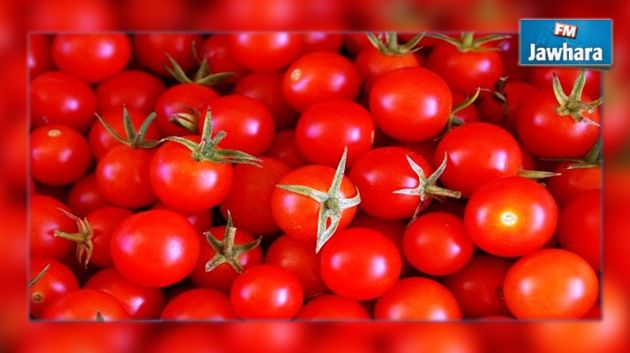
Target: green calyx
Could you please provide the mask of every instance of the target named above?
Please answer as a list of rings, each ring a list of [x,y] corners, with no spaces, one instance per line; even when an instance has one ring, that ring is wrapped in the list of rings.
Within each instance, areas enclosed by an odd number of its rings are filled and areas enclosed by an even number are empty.
[[[42,279],[49,270],[51,265],[50,263],[47,263],[44,267],[34,278],[29,281],[28,286],[30,288],[34,286],[34,285]]]
[[[343,153],[335,172],[330,188],[325,192],[301,185],[276,185],[278,188],[308,197],[318,202],[320,206],[318,216],[316,246],[315,252],[318,253],[334,234],[338,227],[344,210],[357,206],[361,200],[358,188],[356,190],[356,195],[351,198],[344,198],[340,195],[341,186],[344,174],[347,156],[347,147]]]
[[[586,113],[593,113],[603,102],[603,96],[591,102],[586,102],[582,101],[582,95],[586,80],[585,69],[581,69],[569,95],[566,95],[563,89],[559,79],[556,73],[553,74],[553,90],[559,105],[556,110],[557,114],[564,116],[570,116],[577,122],[581,122],[600,127],[599,123],[589,119],[583,115]]]
[[[205,271],[210,272],[212,271],[222,264],[227,264],[234,269],[237,273],[243,273],[243,268],[239,260],[240,256],[245,253],[250,251],[260,245],[262,237],[258,237],[256,240],[243,244],[235,245],[235,237],[237,229],[233,226],[231,214],[228,210],[227,215],[227,223],[225,227],[225,231],[223,240],[219,240],[210,231],[203,233],[208,243],[215,252],[214,257],[207,262],[205,266]]]
[[[127,108],[123,106],[123,124],[126,136],[126,138],[124,138],[117,133],[99,114],[96,114],[97,119],[114,139],[120,143],[128,146],[132,148],[139,148],[148,149],[153,148],[160,144],[161,141],[149,140],[145,140],[146,133],[152,122],[156,119],[157,115],[155,111],[147,116],[137,131],[135,129]]]
[[[200,112],[194,108],[190,107],[185,107],[186,110],[174,114],[170,116],[168,120],[173,123],[185,129],[191,133],[195,135],[198,131],[198,121],[200,118]]]
[[[94,246],[92,241],[94,232],[92,227],[86,218],[81,218],[59,207],[58,210],[68,217],[76,222],[79,231],[75,233],[69,233],[59,230],[55,230],[54,236],[73,241],[77,243],[76,256],[77,261],[82,265],[87,268],[92,255]]]
[[[480,94],[481,89],[477,88],[474,93],[474,94],[469,97],[467,97],[464,101],[453,107],[450,116],[447,127],[448,131],[454,126],[461,126],[464,122],[456,116],[457,114],[464,109],[465,109],[471,105],[476,101]]]
[[[190,78],[177,62],[167,53],[166,56],[171,66],[165,64],[165,68],[171,76],[181,83],[192,83],[207,86],[213,86],[227,78],[235,76],[235,73],[231,72],[223,72],[211,74],[207,59],[205,58],[202,60],[198,69],[194,76]]]
[[[383,54],[388,55],[404,55],[418,51],[421,48],[417,46],[426,33],[419,33],[406,43],[402,44],[398,44],[398,36],[396,32],[387,32],[380,35],[376,35],[373,33],[366,33],[367,37],[371,44]]]
[[[500,48],[488,46],[485,45],[491,42],[506,39],[511,37],[510,35],[492,34],[477,38],[474,37],[474,32],[462,32],[459,38],[452,37],[441,33],[430,33],[426,36],[443,40],[448,43],[454,45],[460,52],[473,52],[496,51]]]

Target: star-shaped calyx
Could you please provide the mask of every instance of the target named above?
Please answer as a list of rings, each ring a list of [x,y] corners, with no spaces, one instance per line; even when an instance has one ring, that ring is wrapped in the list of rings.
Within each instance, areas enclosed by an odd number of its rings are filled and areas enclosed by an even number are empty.
[[[604,102],[602,97],[590,102],[584,102],[582,99],[582,95],[586,80],[585,69],[581,69],[569,95],[565,94],[557,74],[553,72],[553,90],[559,105],[556,110],[557,114],[564,116],[570,115],[576,122],[581,122],[600,127],[599,123],[589,119],[583,115],[586,113],[592,113]]]
[[[58,208],[58,210],[68,217],[76,222],[79,231],[75,233],[70,233],[55,229],[54,236],[73,241],[77,243],[76,252],[76,260],[82,265],[87,268],[94,249],[93,238],[94,233],[92,227],[86,218],[81,218],[73,214],[62,208]]]

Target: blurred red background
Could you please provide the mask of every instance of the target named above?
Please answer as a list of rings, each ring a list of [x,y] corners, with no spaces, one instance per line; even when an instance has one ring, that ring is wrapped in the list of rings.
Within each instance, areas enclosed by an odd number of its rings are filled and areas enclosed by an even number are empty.
[[[630,2],[621,0],[603,2],[591,0],[558,1],[458,0],[179,0],[3,0],[0,4],[0,227],[1,231],[0,261],[2,289],[0,293],[0,351],[23,352],[219,352],[342,352],[461,353],[484,352],[511,353],[621,353],[630,351],[627,333],[630,329],[630,255],[630,216],[630,190],[627,146],[630,135],[630,86],[628,82],[630,71]],[[352,324],[314,325],[283,323],[230,324],[226,325],[87,324],[57,325],[28,322],[25,289],[26,224],[25,201],[27,129],[26,108],[27,68],[26,41],[28,31],[173,30],[274,30],[278,29],[351,31],[374,30],[416,31],[421,30],[464,30],[514,32],[518,30],[518,19],[526,17],[593,17],[614,19],[615,60],[613,70],[605,74],[604,140],[605,144],[605,276],[602,321],[567,323],[541,323],[409,324]]]

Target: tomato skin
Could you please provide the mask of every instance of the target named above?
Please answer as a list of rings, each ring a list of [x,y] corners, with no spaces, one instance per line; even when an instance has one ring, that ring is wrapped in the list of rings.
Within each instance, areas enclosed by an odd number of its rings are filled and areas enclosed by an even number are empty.
[[[191,113],[202,120],[211,101],[218,98],[218,94],[212,89],[208,87],[192,83],[190,84],[180,84],[170,87],[159,97],[154,110],[157,114],[156,122],[163,136],[180,136],[192,134],[191,132],[173,122],[169,121],[172,116],[181,113]]]
[[[303,46],[303,40],[300,34],[285,32],[259,33],[254,32],[243,32],[235,34],[228,35],[228,48],[237,63],[250,70],[255,71],[270,72],[280,70],[288,65],[301,53]]]
[[[354,100],[359,92],[360,80],[359,75],[352,62],[339,54],[331,52],[313,52],[304,55],[294,62],[286,71],[283,80],[283,93],[288,104],[297,111],[302,112],[317,103],[336,98]]]
[[[151,210],[138,213],[128,218],[119,225],[111,236],[111,256],[117,270],[126,278],[145,287],[164,287],[181,281],[191,273],[197,261],[200,247],[199,236],[192,225],[180,214],[165,210]]]
[[[82,132],[87,130],[91,125],[95,118],[94,114],[97,108],[95,95],[91,88],[83,81],[65,73],[52,71],[44,73],[31,80],[30,89],[31,120],[34,127],[38,127],[50,124],[61,124],[75,129]]]
[[[405,156],[409,155],[417,164],[421,166],[427,176],[433,171],[431,165],[423,158],[410,150],[398,147],[380,147],[372,150],[360,157],[354,164],[349,176],[359,189],[361,193],[361,202],[358,206],[361,210],[374,217],[386,220],[399,220],[411,218],[419,204],[420,200],[418,196],[394,194],[395,190],[414,188],[418,186],[418,178],[409,165]],[[429,205],[429,199],[424,204]]]
[[[235,74],[236,78],[229,78],[221,83],[232,83],[242,76],[246,73],[246,69],[241,65],[236,62],[228,46],[228,35],[224,34],[214,34],[207,38],[203,43],[202,49],[203,55],[207,60],[211,73],[230,72]]]
[[[312,243],[299,240],[286,235],[282,235],[275,240],[267,250],[265,260],[266,263],[279,266],[293,273],[299,278],[306,298],[314,296],[325,291],[326,287],[321,276],[320,263],[320,256],[315,253]]]
[[[527,78],[530,83],[542,89],[550,89],[552,86],[553,74],[556,73],[560,81],[561,85],[567,89],[573,85],[579,73],[579,69],[575,68],[549,67],[529,67]],[[585,72],[586,83],[584,87],[584,94],[590,97],[594,97],[596,98],[600,96],[601,80],[601,76],[600,71],[588,69]]]
[[[58,186],[66,185],[77,181],[83,177],[87,170],[90,164],[91,158],[89,151],[89,146],[81,134],[72,128],[60,125],[48,125],[39,128],[30,133],[30,158],[31,174],[34,179],[47,185]]]
[[[590,264],[595,271],[599,271],[601,262],[601,242],[602,216],[601,201],[602,197],[601,190],[592,190],[576,196],[560,211],[558,231],[558,239],[561,247],[578,255]]]
[[[351,320],[370,320],[370,316],[366,309],[358,302],[334,295],[323,295],[315,298],[305,304],[295,318],[301,320],[323,320],[328,321]]]
[[[394,286],[401,272],[402,262],[400,254],[394,243],[383,234],[367,228],[353,228],[336,233],[324,246],[321,253],[321,271],[324,282],[329,289],[339,296],[354,300],[370,300],[380,296]]]
[[[602,171],[601,167],[573,168],[567,168],[573,163],[569,162],[561,162],[554,170],[562,175],[547,179],[547,187],[557,201],[559,205],[566,205],[575,197],[579,195],[594,190],[602,189]]]
[[[369,96],[369,106],[378,127],[387,135],[399,141],[424,141],[437,137],[447,125],[449,119],[452,103],[452,96],[446,82],[436,74],[423,68],[415,67],[398,68],[382,75],[374,84]]]
[[[345,148],[348,148],[347,164],[350,168],[357,158],[369,151],[372,147],[375,131],[373,119],[369,112],[359,104],[348,100],[334,99],[315,104],[302,113],[295,131],[297,145],[302,155],[310,162],[314,164],[320,164],[335,167]]]
[[[212,225],[213,219],[212,210],[206,210],[199,212],[192,213],[178,212],[182,215],[188,220],[190,224],[194,226],[197,231],[201,234],[209,229]],[[179,211],[173,209],[161,202],[157,202],[159,203],[154,204],[153,209],[163,209],[172,210],[177,212]]]
[[[65,265],[54,258],[44,257],[36,257],[30,259],[29,270],[29,281],[34,279],[45,267],[46,265],[50,264],[49,269],[42,278],[29,288],[30,308],[30,314],[37,318],[41,317],[47,308],[59,298],[70,292],[75,291],[79,289],[79,284],[77,279],[73,272]]]
[[[355,60],[355,64],[362,80],[365,86],[365,91],[369,93],[376,80],[385,73],[392,71],[399,68],[408,67],[416,67],[421,66],[417,56],[413,53],[409,53],[400,55],[390,55],[382,53],[376,48],[370,47],[361,51]]]
[[[520,177],[504,177],[488,182],[477,189],[470,199],[466,207],[464,219],[467,232],[475,244],[482,249],[491,254],[504,257],[517,257],[533,252],[546,244],[555,232],[558,218],[558,211],[557,206],[553,198],[545,188],[534,181]]]
[[[288,235],[300,240],[315,242],[317,234],[317,223],[320,206],[318,202],[308,197],[275,187],[271,197],[271,208],[272,214],[280,229]],[[326,166],[310,165],[294,170],[283,177],[278,181],[278,185],[300,185],[308,187],[327,193],[335,174],[335,169]],[[346,175],[342,179],[339,198],[353,198],[357,192],[353,182]],[[343,230],[352,220],[356,212],[356,207],[343,209],[337,231]]]
[[[445,276],[461,270],[470,260],[473,254],[474,246],[466,232],[463,220],[451,214],[443,212],[431,212],[418,217],[405,231],[403,238],[403,253],[406,259],[415,269],[432,276]]]
[[[126,310],[122,303],[112,296],[106,293],[97,290],[89,289],[80,289],[69,293],[60,298],[54,303],[44,312],[43,319],[65,321],[88,320],[95,321],[99,313],[105,321],[111,321],[126,320],[130,319],[130,315]]]
[[[54,62],[62,71],[67,72],[89,82],[97,82],[107,78],[120,71],[126,66],[131,57],[131,44],[129,39],[126,34],[118,33],[109,33],[95,34],[60,34],[56,35],[52,43],[52,57]]]
[[[233,180],[233,169],[230,164],[204,161],[197,162],[192,159],[190,149],[173,142],[167,142],[157,149],[150,165],[150,184],[160,200],[171,208],[185,212],[200,212],[215,206],[224,200],[230,191]],[[187,137],[194,141],[199,141],[199,137]]]
[[[154,150],[139,149],[129,147],[125,145],[120,145],[113,148],[98,161],[96,172],[98,187],[103,196],[114,205],[127,208],[138,208],[148,206],[154,203],[156,199],[156,195],[153,191],[149,182],[150,178],[150,165],[155,152]]]
[[[338,52],[342,44],[343,38],[341,34],[325,32],[310,31],[303,34],[304,42],[304,53],[314,52],[329,51],[334,52]]]
[[[590,310],[597,300],[599,284],[597,276],[588,263],[579,256],[565,250],[557,249],[545,249],[521,258],[511,267],[505,278],[504,291],[506,302],[513,315],[519,319],[580,319]]]
[[[374,315],[375,319],[380,320],[416,320],[439,321],[456,320],[461,319],[461,312],[455,298],[449,290],[434,280],[418,277],[409,277],[398,282],[393,287],[377,300]]]
[[[271,145],[267,151],[266,156],[274,158],[293,168],[297,168],[306,164],[305,160],[298,149],[295,137],[295,132],[292,130],[285,130],[279,132],[275,135]]]
[[[190,321],[221,321],[225,320],[236,319],[236,315],[233,310],[229,299],[226,294],[213,289],[193,289],[181,293],[174,297],[164,308],[161,314],[161,320]]]
[[[93,252],[90,260],[90,264],[103,268],[113,265],[110,252],[110,242],[112,234],[117,226],[126,219],[134,214],[127,209],[115,207],[106,207],[91,211],[86,217],[93,230],[93,235],[92,239],[93,245]]]
[[[100,122],[96,122],[89,131],[89,141],[92,153],[97,160],[102,158],[106,153],[115,147],[121,145],[105,128]],[[104,121],[115,131],[122,137],[126,136],[123,119],[123,112],[121,108],[120,110],[111,110],[101,115]],[[146,117],[144,112],[133,110],[128,110],[129,115],[133,126],[136,130],[140,128]],[[144,136],[146,141],[159,140],[161,136],[157,125],[150,125]]]
[[[511,265],[508,261],[495,257],[483,255],[478,255],[473,257],[469,263],[461,270],[445,278],[444,283],[447,288],[451,291],[459,304],[465,318],[478,318],[494,316],[511,316],[503,297],[503,291],[504,279]]]
[[[158,99],[166,89],[166,85],[157,77],[144,71],[132,70],[126,70],[120,72],[101,82],[97,87],[95,91],[97,102],[99,112],[104,113],[111,110],[120,112],[124,106],[131,110],[136,110],[147,114],[153,111],[156,105]]]
[[[50,41],[49,36],[41,34],[30,34],[28,38],[27,63],[30,78],[33,78],[44,72],[49,71],[52,66],[52,60],[50,54]]]
[[[433,161],[438,166],[447,154],[447,166],[440,179],[447,188],[460,191],[464,197],[468,197],[483,184],[497,177],[516,176],[522,165],[522,153],[518,143],[511,134],[501,128],[491,124],[479,122],[480,123],[469,123],[450,131],[438,144],[435,151]]]
[[[198,65],[193,55],[194,50],[200,53],[199,49],[203,41],[200,35],[179,33],[181,34],[162,34],[153,33],[149,34],[135,34],[133,40],[133,45],[135,54],[140,63],[151,70],[163,76],[171,77],[165,67],[166,65],[171,66],[165,54],[169,54],[185,72],[189,72]]]
[[[277,233],[280,229],[273,217],[270,207],[272,194],[281,178],[290,172],[291,168],[278,160],[266,157],[261,157],[261,167],[252,166],[243,164],[234,166],[233,181],[230,192],[220,205],[221,212],[225,217],[230,210],[235,227],[259,235],[270,235]]]
[[[556,113],[558,102],[551,90],[542,90],[524,99],[519,107],[516,118],[516,131],[524,147],[537,157],[546,158],[579,158],[584,156],[597,140],[600,134],[600,128],[583,121],[578,123],[570,116],[561,116]],[[585,112],[584,116],[596,123],[600,123],[600,114],[598,109],[591,113]],[[582,100],[589,103],[589,98],[583,95]],[[548,141],[554,141],[553,145]]]
[[[137,320],[158,318],[164,303],[164,295],[160,289],[143,287],[125,278],[113,268],[107,268],[95,274],[85,283],[84,288],[96,290],[109,294],[121,302],[133,320]]]
[[[95,174],[89,174],[74,184],[68,195],[67,203],[73,214],[81,217],[86,215],[90,212],[99,208],[111,206],[111,203],[105,199],[98,188],[97,182]]]
[[[478,122],[481,120],[479,111],[476,105],[472,104],[455,113],[455,117],[461,121],[465,124],[467,123]],[[453,93],[453,105],[456,106],[463,103],[467,97],[463,95],[457,93]]]
[[[34,195],[30,197],[29,211],[30,215],[29,234],[30,256],[35,257],[39,256],[52,257],[58,259],[64,259],[73,251],[73,243],[60,238],[54,237],[54,230],[60,230],[71,233],[78,231],[76,223],[61,212],[59,208],[69,211],[68,207],[61,202],[51,197],[42,195]]]
[[[299,311],[302,306],[303,298],[303,292],[298,278],[290,272],[278,266],[272,265],[259,265],[249,269],[236,279],[231,289],[230,300],[237,315],[242,318],[253,319],[289,319],[294,317]]]

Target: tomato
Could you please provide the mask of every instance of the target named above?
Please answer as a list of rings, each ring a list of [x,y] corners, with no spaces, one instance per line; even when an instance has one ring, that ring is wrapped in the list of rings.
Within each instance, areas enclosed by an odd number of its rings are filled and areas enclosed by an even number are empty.
[[[31,174],[35,180],[48,185],[60,186],[69,184],[77,181],[83,177],[89,167],[91,158],[88,144],[80,133],[73,129],[65,126],[57,125],[48,125],[39,128],[33,131],[30,136],[30,158]]]
[[[143,287],[125,278],[113,268],[107,268],[95,274],[85,283],[84,288],[96,290],[109,294],[121,302],[132,319],[138,320],[147,319],[154,319],[159,317],[162,308],[164,304],[164,296],[161,289]]]
[[[568,251],[559,249],[546,249],[531,254],[522,258],[511,267],[505,278],[504,291],[506,302],[513,315],[519,319],[580,319],[590,310],[597,300],[599,287],[599,282],[595,273],[588,263],[578,256]]]
[[[261,167],[246,165],[236,165],[234,168],[232,189],[220,205],[221,211],[224,216],[230,211],[236,227],[254,234],[267,235],[272,235],[280,230],[272,215],[270,207],[272,194],[281,178],[292,170],[287,165],[275,159],[265,157],[261,159]]]
[[[165,84],[158,78],[153,75],[143,71],[133,70],[128,70],[120,72],[101,82],[97,87],[95,91],[99,113],[105,113],[112,110],[119,112],[123,107],[127,107],[131,111],[140,111],[147,114],[153,111],[159,98],[166,89]]]
[[[474,247],[467,233],[462,219],[449,213],[441,212],[431,212],[421,216],[411,223],[405,231],[402,242],[405,259],[418,271],[434,276],[445,276],[456,272],[465,267],[473,255]]]
[[[194,226],[196,230],[200,233],[207,231],[212,225],[213,220],[213,216],[211,211],[206,210],[200,212],[188,213],[178,212],[186,217],[190,224]],[[154,204],[153,209],[165,209],[169,210],[178,211],[173,209],[161,202],[157,202],[159,203]]]
[[[447,288],[435,281],[430,279],[418,277],[410,277],[402,280],[397,283],[377,300],[374,315],[376,320],[417,320],[444,321],[461,319],[461,312],[455,298]]]
[[[100,267],[107,267],[113,265],[110,252],[110,242],[112,234],[117,226],[126,219],[134,214],[127,209],[115,207],[105,207],[94,210],[87,214],[86,218],[92,229],[92,235],[90,241],[92,242],[93,250],[89,259],[90,264]]]
[[[373,47],[367,36],[363,33],[345,33],[343,36],[343,43],[344,47],[352,56],[356,55],[363,50]]]
[[[557,206],[553,198],[544,187],[532,180],[520,177],[504,177],[489,182],[479,187],[471,197],[466,207],[464,219],[467,232],[475,244],[485,251],[496,256],[509,257],[521,256],[532,252],[540,248],[547,243],[554,233],[557,225],[558,211]]]
[[[38,256],[53,257],[59,259],[64,259],[72,252],[73,244],[63,239],[57,238],[53,235],[56,230],[61,230],[67,232],[77,232],[77,226],[74,221],[64,215],[59,209],[69,210],[67,206],[52,197],[40,195],[34,195],[30,197],[29,211],[30,213],[29,233],[30,257]]]
[[[602,227],[602,210],[601,203],[602,195],[600,190],[592,190],[576,196],[561,210],[558,225],[558,239],[561,247],[578,255],[590,264],[596,271],[600,270],[601,257]]]
[[[475,105],[471,104],[462,109],[458,111],[453,113],[455,118],[460,122],[464,124],[468,123],[477,122],[481,120],[479,111]],[[464,103],[468,98],[467,96],[456,93],[453,93],[453,103],[454,107]]]
[[[312,52],[329,51],[334,52],[338,52],[342,44],[343,38],[342,34],[326,32],[309,31],[303,34],[304,42],[304,53]]]
[[[93,91],[85,82],[63,72],[46,72],[33,79],[30,84],[30,98],[31,120],[34,127],[51,124],[61,124],[73,128],[82,132],[88,129],[91,125],[95,118],[94,114],[97,108],[96,98]]]
[[[101,122],[93,124],[89,134],[89,141],[92,152],[96,159],[100,159],[109,151],[120,144],[106,129]],[[112,110],[108,111],[101,116],[106,123],[117,133],[121,136],[125,136],[125,132],[122,109],[120,110]],[[133,126],[137,131],[145,120],[146,116],[143,112],[132,110],[127,110]],[[161,136],[157,125],[152,125],[146,130],[145,137],[146,140],[159,140]]]
[[[278,160],[293,168],[301,167],[307,163],[299,150],[295,138],[295,132],[292,130],[286,130],[276,133],[271,145],[267,151],[266,156],[277,159]]]
[[[237,77],[228,79],[224,82],[234,83],[236,79],[241,77],[246,73],[246,69],[241,65],[236,62],[228,46],[228,35],[224,34],[214,34],[207,38],[203,43],[202,50],[203,56],[207,61],[211,73],[231,72]]]
[[[358,94],[360,83],[359,75],[352,62],[339,54],[331,52],[312,52],[304,55],[294,62],[286,71],[283,80],[283,93],[288,104],[297,111],[302,112],[315,104],[334,98],[354,100]]]
[[[449,120],[452,103],[452,97],[449,88],[442,78],[430,71],[419,67],[407,67],[397,69],[382,75],[375,82],[369,96],[369,106],[378,127],[387,135],[397,140],[404,141],[424,141],[437,137],[445,128]]]
[[[236,279],[231,289],[230,300],[237,315],[242,318],[253,319],[289,319],[295,316],[302,306],[303,298],[303,292],[298,278],[290,272],[278,266],[272,265],[259,265],[249,269]]]
[[[256,71],[273,72],[281,69],[293,62],[298,55],[302,52],[303,44],[303,39],[300,34],[285,32],[243,32],[228,35],[228,48],[236,62],[249,70]]]
[[[267,250],[265,261],[266,263],[279,266],[295,274],[300,281],[306,298],[320,294],[326,290],[321,274],[320,265],[320,255],[315,253],[313,249],[312,243],[299,240],[286,235],[282,235],[275,240]]]
[[[370,316],[366,309],[359,303],[355,301],[334,295],[323,295],[315,298],[305,304],[296,317],[299,320],[323,320],[327,321],[350,320],[370,320]]]
[[[576,79],[580,70],[576,68],[550,67],[532,67],[529,68],[527,77],[529,82],[538,87],[544,89],[549,89],[552,87],[553,75],[554,73],[558,75],[559,80],[563,87],[570,87]],[[588,69],[585,71],[586,77],[586,84],[584,88],[585,95],[591,97],[596,97],[600,96],[601,82],[601,75],[598,70]]]
[[[115,74],[123,69],[127,64],[131,57],[131,44],[129,39],[126,34],[120,33],[106,33],[98,34],[59,34],[55,36],[52,45],[52,58],[57,67],[61,70],[76,76],[81,79],[90,82],[96,82],[101,81]]]
[[[37,318],[41,317],[46,309],[59,298],[70,292],[75,291],[79,289],[79,284],[77,278],[69,268],[62,263],[53,258],[45,257],[36,257],[30,259],[29,270],[29,281],[36,280],[38,275],[44,271],[42,276],[29,288],[29,294],[30,314]],[[48,266],[47,270],[44,269]]]
[[[458,302],[463,314],[467,318],[478,318],[494,316],[510,316],[510,313],[506,305],[503,294],[504,279],[511,265],[508,261],[495,257],[484,255],[478,255],[473,257],[467,265],[461,270],[445,278],[444,283],[447,288],[452,292]]]
[[[112,235],[111,242],[111,256],[117,270],[128,279],[146,287],[164,287],[181,281],[191,273],[197,261],[200,247],[199,236],[192,225],[182,216],[175,212],[164,210],[151,210],[138,213],[128,218],[117,227]]]
[[[369,112],[359,104],[348,100],[334,99],[315,104],[302,113],[295,131],[297,145],[301,153],[310,163],[335,167],[345,148],[349,149],[347,163],[350,167],[359,157],[369,151],[372,147],[375,130],[373,119]]]
[[[52,61],[50,53],[50,40],[49,36],[42,34],[30,34],[28,37],[27,64],[29,72],[29,76],[33,78],[47,71],[49,71],[52,66]]]
[[[342,297],[355,300],[367,300],[374,299],[382,295],[394,286],[401,272],[402,262],[399,251],[394,243],[384,235],[376,231],[366,228],[354,228],[338,232],[324,247],[321,254],[321,271],[324,282],[328,288],[336,294]]]
[[[592,190],[598,190],[602,188],[602,171],[601,167],[595,166],[572,168],[569,167],[576,163],[568,162],[560,162],[554,170],[561,175],[549,179],[547,182],[547,187],[557,201],[559,205],[565,205],[569,203],[571,199],[578,195],[585,193]]]
[[[133,39],[134,52],[137,58],[142,65],[160,75],[170,77],[166,67],[171,65],[167,58],[167,54],[171,56],[185,72],[189,72],[198,65],[193,52],[200,53],[199,49],[202,43],[202,39],[200,35],[181,33],[171,33],[167,34],[156,33],[136,34]]]
[[[68,195],[67,203],[73,214],[80,216],[84,216],[96,209],[111,206],[111,203],[105,199],[98,188],[97,182],[95,174],[89,174],[74,184]]]
[[[155,106],[155,110],[157,114],[157,124],[163,136],[179,136],[191,134],[196,128],[198,121],[203,119],[202,114],[206,111],[209,104],[212,100],[218,98],[218,94],[211,88],[197,84],[192,83],[188,84],[181,84],[170,87],[160,96]],[[173,121],[174,118],[184,118],[184,120],[191,120],[189,128],[185,128]]]
[[[463,196],[468,197],[482,185],[491,180],[498,177],[517,175],[522,166],[522,153],[518,143],[509,132],[491,124],[479,122],[480,123],[469,123],[452,130],[446,134],[436,147],[433,160],[436,165],[442,161],[447,155],[447,166],[440,179],[446,187],[461,191]]]
[[[174,297],[164,308],[161,315],[161,320],[190,321],[220,321],[224,320],[235,319],[236,315],[233,310],[229,299],[226,294],[216,290],[208,289],[193,289],[181,293]]]
[[[355,60],[355,64],[362,80],[365,86],[365,91],[369,93],[376,80],[384,74],[399,68],[408,67],[417,67],[421,65],[418,58],[412,51],[404,54],[390,54],[381,52],[380,50],[374,47],[369,47],[361,51]]]
[[[527,97],[537,91],[536,87],[525,82],[508,79],[498,91],[489,93],[483,92],[479,95],[478,105],[481,116],[485,121],[502,126],[512,131],[514,128],[517,112],[521,102]],[[502,95],[502,100],[496,96],[496,92]]]
[[[80,289],[68,293],[60,298],[48,307],[44,313],[43,318],[49,320],[74,321],[78,320],[91,321],[99,320],[108,321],[127,320],[131,317],[121,302],[109,294],[97,290],[89,289]]]

